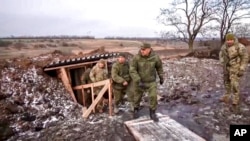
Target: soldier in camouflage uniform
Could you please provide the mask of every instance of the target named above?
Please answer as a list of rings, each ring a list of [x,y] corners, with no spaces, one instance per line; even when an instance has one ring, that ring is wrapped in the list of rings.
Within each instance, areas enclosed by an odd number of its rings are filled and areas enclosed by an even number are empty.
[[[219,54],[219,59],[223,66],[224,80],[224,85],[226,90],[225,94],[221,97],[220,101],[223,102],[228,103],[229,101],[230,96],[231,92],[233,93],[232,100],[232,104],[234,105],[238,105],[239,103],[239,95],[240,91],[239,84],[240,79],[243,75],[246,69],[248,61],[248,54],[246,50],[245,46],[238,42],[237,38],[231,33],[226,34],[226,40],[225,44],[222,45],[221,50]]]
[[[84,72],[81,77],[81,81],[83,85],[86,84],[92,83],[92,82],[89,76],[91,70],[90,66],[87,66],[86,70]],[[90,106],[91,102],[91,88],[86,88],[88,89],[84,89],[84,94],[85,102],[87,107]]]
[[[105,61],[102,58],[91,70],[89,76],[90,78],[93,83],[96,82],[108,79],[108,72],[107,70]],[[99,110],[99,112],[103,112],[103,98],[98,102],[97,106],[97,110]],[[97,95],[100,91],[103,88],[101,87],[95,87],[94,89],[94,93],[97,97]]]
[[[112,89],[113,87],[114,101],[115,101],[114,106],[114,113],[118,114],[117,113],[119,112],[118,105],[122,102],[125,95],[126,94],[128,85],[130,81],[129,70],[129,66],[128,62],[126,62],[125,54],[124,53],[120,53],[118,57],[117,63],[116,61],[112,66],[111,72],[111,76],[113,81]]]
[[[162,62],[159,56],[155,53],[151,47],[151,45],[147,43],[143,43],[138,54],[134,56],[131,62],[130,67],[130,75],[133,80],[133,87],[135,91],[134,98],[134,118],[138,117],[139,108],[141,99],[144,92],[148,91],[150,100],[150,109],[149,107],[150,113],[150,118],[154,120],[154,121],[158,121],[158,119],[155,113],[155,112],[157,108],[157,86],[156,81],[157,73],[160,79],[160,84],[162,85],[164,81],[163,75],[163,71]]]

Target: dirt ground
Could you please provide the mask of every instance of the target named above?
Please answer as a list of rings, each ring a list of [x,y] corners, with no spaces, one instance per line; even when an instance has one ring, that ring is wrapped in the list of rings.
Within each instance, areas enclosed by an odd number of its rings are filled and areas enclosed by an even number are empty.
[[[69,94],[64,87],[61,81],[57,78],[49,76],[42,70],[43,66],[50,62],[66,57],[72,53],[79,54],[79,52],[88,53],[95,49],[102,47],[111,52],[122,51],[126,51],[132,54],[136,54],[141,43],[140,41],[114,41],[92,40],[84,41],[80,40],[68,41],[61,40],[47,41],[42,41],[24,41],[21,47],[14,44],[9,47],[0,47],[0,55],[1,61],[0,88],[0,140],[7,140],[11,141],[22,140],[39,140],[43,141],[58,140],[73,140],[124,141],[134,141],[133,137],[128,131],[123,122],[131,119],[128,102],[121,105],[119,114],[111,117],[108,116],[108,108],[103,114],[91,114],[89,118],[85,120],[82,117],[82,106],[73,102]],[[224,93],[224,89],[222,77],[222,69],[218,60],[201,58],[187,57],[180,57],[189,52],[184,44],[175,43],[160,44],[162,43],[152,42],[154,50],[163,58],[165,76],[166,80],[163,85],[158,85],[159,103],[157,112],[168,115],[192,131],[209,141],[229,141],[229,124],[250,124],[250,70],[249,65],[245,76],[241,79],[241,101],[239,109],[235,111],[231,105],[218,102],[219,97]],[[148,115],[148,97],[146,92],[141,105],[140,116]]]

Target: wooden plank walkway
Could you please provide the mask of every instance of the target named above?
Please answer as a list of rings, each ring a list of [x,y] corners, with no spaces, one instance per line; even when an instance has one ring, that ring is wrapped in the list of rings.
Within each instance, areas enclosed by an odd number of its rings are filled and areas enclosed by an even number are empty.
[[[204,141],[206,140],[202,138],[179,123],[168,116],[157,113],[158,119],[159,117],[159,122],[153,122],[149,117],[149,116],[140,117],[140,118],[134,120],[126,121],[125,124],[128,128],[137,141]]]

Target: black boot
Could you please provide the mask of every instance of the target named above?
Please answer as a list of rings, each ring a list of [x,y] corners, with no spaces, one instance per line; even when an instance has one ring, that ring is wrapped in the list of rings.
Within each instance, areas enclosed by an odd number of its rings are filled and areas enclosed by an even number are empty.
[[[139,108],[137,107],[135,107],[133,113],[133,117],[134,119],[139,118]]]
[[[158,122],[159,120],[156,115],[155,112],[155,110],[150,109],[150,117],[153,121]]]

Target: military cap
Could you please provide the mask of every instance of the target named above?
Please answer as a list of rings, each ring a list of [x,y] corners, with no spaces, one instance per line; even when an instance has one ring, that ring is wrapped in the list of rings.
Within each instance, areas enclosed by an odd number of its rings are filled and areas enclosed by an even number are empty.
[[[143,43],[141,47],[141,49],[150,48],[151,48],[151,44],[147,43]]]
[[[124,57],[125,59],[126,55],[124,52],[120,52],[118,55],[119,58],[121,56]]]
[[[103,59],[101,59],[97,62],[100,63],[101,63],[105,65],[105,60]]]
[[[234,34],[230,33],[229,33],[227,34],[226,35],[226,40],[234,40],[235,38]]]

